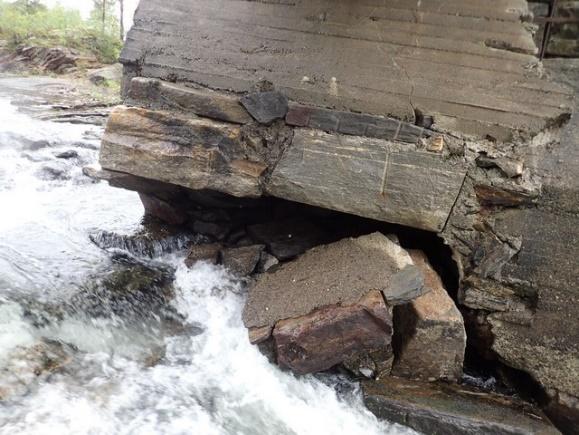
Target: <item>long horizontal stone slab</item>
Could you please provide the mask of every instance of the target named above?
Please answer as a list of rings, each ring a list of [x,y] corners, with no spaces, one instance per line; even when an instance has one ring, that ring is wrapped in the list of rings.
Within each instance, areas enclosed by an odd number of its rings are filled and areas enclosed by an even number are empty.
[[[372,137],[411,143],[417,143],[422,137],[430,137],[432,132],[424,128],[396,119],[356,113],[332,110],[296,104],[291,104],[285,121],[290,125],[298,127],[307,127],[319,129],[328,132],[334,132],[351,135]]]
[[[240,197],[261,197],[260,177],[268,167],[261,161],[248,158],[247,151],[241,138],[241,130],[237,125],[219,123],[206,119],[194,119],[171,112],[157,111],[119,106],[111,113],[103,139],[100,155],[100,164],[105,169],[121,172],[197,190],[208,189]]]
[[[140,77],[136,77],[131,80],[127,95],[127,102],[157,109],[177,109],[191,112],[204,117],[240,124],[250,123],[252,119],[248,112],[241,106],[239,98],[206,89],[198,89],[175,84],[160,80]]]
[[[385,377],[377,381],[368,381],[363,384],[364,401],[369,410],[381,419],[406,425],[422,433],[431,434],[456,434],[467,435],[480,434],[511,435],[529,434],[554,435],[559,433],[550,423],[539,410],[516,399],[474,390],[464,387],[447,384],[428,384],[391,377]]]
[[[436,154],[420,151],[384,140],[332,134],[306,129],[296,129],[292,145],[284,154],[273,172],[266,189],[269,194],[282,198],[375,219],[432,231],[439,231],[443,229],[460,190],[466,174],[466,168],[463,162],[450,160]]]

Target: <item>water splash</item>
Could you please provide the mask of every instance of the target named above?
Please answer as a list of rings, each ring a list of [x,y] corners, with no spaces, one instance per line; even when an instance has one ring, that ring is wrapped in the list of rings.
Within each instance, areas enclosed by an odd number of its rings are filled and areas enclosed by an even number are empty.
[[[122,235],[141,230],[142,209],[136,194],[89,181],[82,175],[81,164],[97,162],[96,139],[101,130],[79,126],[36,121],[22,114],[1,97],[3,80],[0,81],[0,205],[4,208],[0,218],[0,369],[18,363],[10,356],[41,341],[66,343],[67,362],[61,368],[27,384],[25,394],[13,394],[0,404],[0,434],[217,434],[409,434],[411,430],[379,422],[364,408],[356,385],[350,384],[340,395],[333,386],[334,378],[324,382],[314,376],[296,377],[275,367],[249,343],[241,318],[244,288],[223,269],[199,262],[191,271],[183,266],[185,240],[177,239],[149,252],[140,245],[126,247],[122,239],[110,241],[112,247],[148,257],[176,269],[171,309],[178,314],[178,328],[154,312],[125,316],[112,312],[107,317],[77,310],[62,309],[96,277],[109,277],[114,266],[111,255],[95,246],[88,237],[103,231]],[[39,169],[60,160],[67,176],[47,180]],[[79,158],[59,159],[58,155],[73,149]]]

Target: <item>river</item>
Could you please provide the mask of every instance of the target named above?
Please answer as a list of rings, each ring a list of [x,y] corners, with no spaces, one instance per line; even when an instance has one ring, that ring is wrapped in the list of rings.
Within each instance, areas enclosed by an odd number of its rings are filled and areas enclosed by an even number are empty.
[[[25,79],[14,86],[14,79],[2,78],[0,82],[0,434],[278,434],[407,434],[412,432],[399,426],[378,422],[363,406],[357,386],[336,375],[296,377],[277,368],[249,344],[240,316],[244,297],[243,286],[222,268],[199,263],[191,269],[184,268],[182,251],[140,258],[114,251],[104,251],[91,242],[90,236],[102,231],[129,234],[142,230],[142,209],[137,194],[96,183],[84,175],[81,167],[97,163],[101,126],[45,122],[22,112],[12,103],[18,92],[28,86]],[[162,316],[143,300],[133,301],[135,306],[108,305],[102,292],[95,300],[91,292],[121,269],[130,269],[136,265],[174,271],[174,295],[160,311],[170,309],[184,326],[177,332],[164,326]],[[30,376],[26,371],[38,342],[56,346],[64,362],[58,369]]]

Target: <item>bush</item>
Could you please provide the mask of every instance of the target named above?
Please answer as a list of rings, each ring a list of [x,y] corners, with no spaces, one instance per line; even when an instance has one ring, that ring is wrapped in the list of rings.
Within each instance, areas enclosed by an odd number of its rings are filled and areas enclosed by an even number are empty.
[[[4,0],[0,0],[0,39],[5,39],[12,49],[22,45],[57,46],[62,46],[93,54],[102,62],[109,63],[115,62],[119,55],[122,43],[114,26],[108,25],[106,32],[96,22],[83,20],[78,11],[68,9],[58,6],[47,8],[32,2],[19,1],[14,3],[8,3]]]

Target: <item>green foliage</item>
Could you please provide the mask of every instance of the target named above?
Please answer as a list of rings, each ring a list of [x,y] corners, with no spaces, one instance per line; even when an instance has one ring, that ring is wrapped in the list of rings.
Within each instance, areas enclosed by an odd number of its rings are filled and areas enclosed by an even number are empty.
[[[102,62],[111,63],[117,60],[122,44],[119,35],[119,26],[117,18],[112,13],[106,17],[104,28],[101,21],[91,19],[87,21],[83,20],[78,11],[56,6],[48,9],[35,0],[19,0],[13,3],[9,3],[4,0],[0,0],[0,38],[8,41],[9,45],[13,48],[23,45],[60,46],[76,49],[82,52],[93,54]]]

